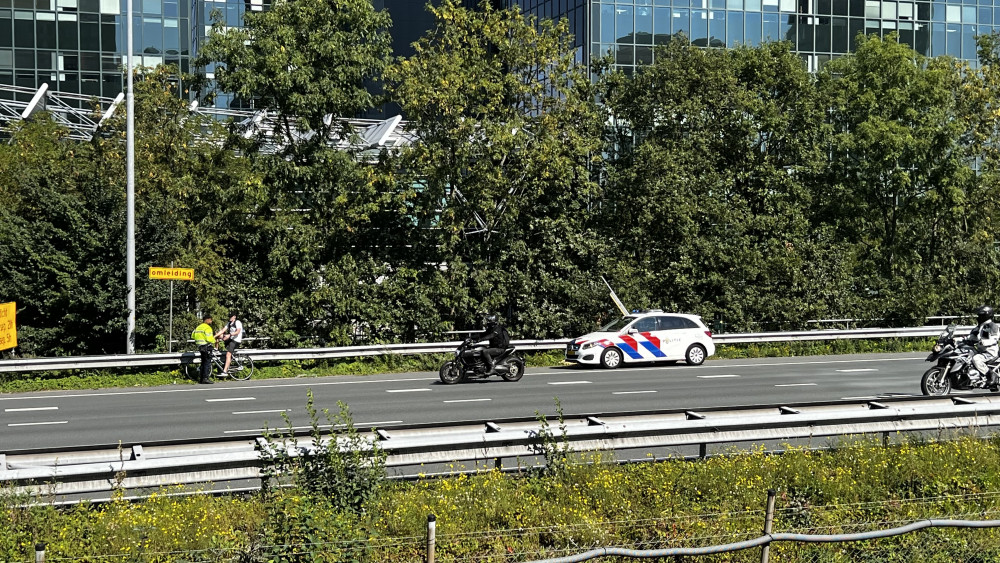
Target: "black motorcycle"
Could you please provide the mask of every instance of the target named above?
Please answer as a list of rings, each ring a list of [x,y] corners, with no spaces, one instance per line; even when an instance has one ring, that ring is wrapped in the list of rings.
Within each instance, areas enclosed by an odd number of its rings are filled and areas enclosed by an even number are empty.
[[[473,346],[474,342],[466,340],[458,348],[455,353],[455,359],[447,362],[440,368],[439,376],[441,381],[446,384],[454,384],[469,379],[484,379],[493,375],[498,375],[506,381],[519,381],[524,374],[525,366],[524,359],[516,353],[514,347],[507,347],[495,360],[494,370],[488,373],[488,367],[481,355]]]
[[[973,343],[955,334],[956,325],[950,325],[939,337],[926,361],[936,362],[936,365],[925,372],[921,380],[921,390],[924,395],[946,395],[952,390],[987,389],[987,379],[972,366],[972,359],[976,352]],[[987,364],[990,371],[997,374],[999,359],[994,359]]]

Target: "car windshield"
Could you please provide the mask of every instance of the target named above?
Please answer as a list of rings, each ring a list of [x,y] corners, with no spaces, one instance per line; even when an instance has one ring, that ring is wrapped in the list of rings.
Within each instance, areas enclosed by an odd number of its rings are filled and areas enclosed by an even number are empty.
[[[631,323],[636,320],[636,317],[626,316],[610,323],[602,327],[599,331],[606,332],[616,332],[621,330],[627,326]]]

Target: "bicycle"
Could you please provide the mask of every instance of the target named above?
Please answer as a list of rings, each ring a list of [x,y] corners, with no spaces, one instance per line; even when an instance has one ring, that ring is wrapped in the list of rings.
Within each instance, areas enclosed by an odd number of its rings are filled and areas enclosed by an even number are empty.
[[[213,349],[212,353],[213,371],[213,375],[221,379],[226,378],[232,379],[238,381],[248,380],[253,374],[254,370],[253,359],[239,351],[233,352],[230,364],[229,374],[226,376],[222,376],[223,371],[225,364],[225,350],[221,350]],[[216,376],[216,369],[219,371]]]
[[[225,365],[225,351],[213,348],[212,353],[212,374],[219,379],[230,379],[238,381],[244,381],[250,379],[254,372],[254,366],[252,358],[238,350],[234,352],[230,364],[229,374],[226,377],[221,375]],[[200,368],[200,364],[185,364],[185,376],[188,376],[188,369],[195,369],[196,375]]]

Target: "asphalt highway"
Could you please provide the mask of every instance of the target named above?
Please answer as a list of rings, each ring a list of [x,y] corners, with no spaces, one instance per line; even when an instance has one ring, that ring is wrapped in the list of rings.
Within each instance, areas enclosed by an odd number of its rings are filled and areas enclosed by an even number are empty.
[[[587,367],[529,368],[521,382],[504,382],[497,377],[450,386],[440,384],[436,373],[412,373],[371,376],[306,377],[219,383],[211,386],[180,384],[164,387],[0,394],[0,453],[42,448],[68,448],[92,445],[139,444],[157,441],[258,436],[264,426],[284,428],[281,412],[288,413],[294,426],[305,427],[310,422],[305,412],[307,392],[312,389],[317,407],[336,412],[338,400],[348,405],[357,428],[457,421],[481,421],[555,413],[554,397],[558,397],[566,416],[679,408],[692,409],[918,395],[920,375],[929,367],[924,354],[908,353],[735,360],[709,360],[703,366],[660,365],[608,370]]]

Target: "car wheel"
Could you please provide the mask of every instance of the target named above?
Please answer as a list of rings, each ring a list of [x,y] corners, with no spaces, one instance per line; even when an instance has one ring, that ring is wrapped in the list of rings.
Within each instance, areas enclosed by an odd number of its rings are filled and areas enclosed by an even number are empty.
[[[707,354],[705,347],[700,344],[692,344],[687,350],[685,354],[685,360],[688,365],[700,365],[705,361]]]
[[[617,348],[613,347],[608,347],[601,355],[601,366],[608,369],[613,369],[618,367],[622,363],[623,359],[622,352]]]

